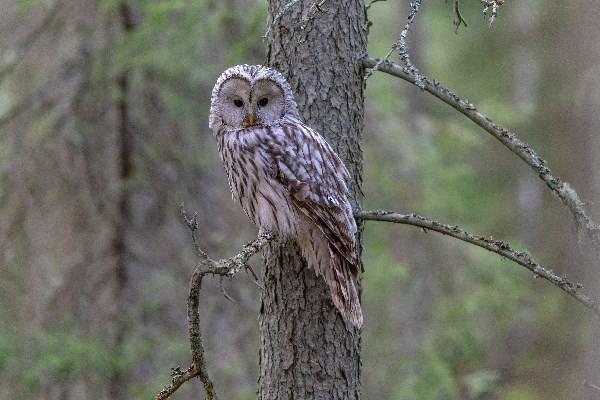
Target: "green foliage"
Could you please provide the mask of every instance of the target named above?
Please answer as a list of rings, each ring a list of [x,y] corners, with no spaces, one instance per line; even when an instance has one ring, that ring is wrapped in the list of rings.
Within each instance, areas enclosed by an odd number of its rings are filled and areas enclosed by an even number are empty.
[[[501,399],[506,400],[541,400],[542,398],[535,394],[533,390],[529,387],[525,385],[517,385],[508,389],[506,395]]]
[[[0,334],[0,373],[6,369],[10,364],[14,360],[15,360],[18,354],[16,335],[14,334]]]
[[[36,333],[22,344],[17,341],[16,334],[6,334],[0,335],[0,374],[12,374],[16,371],[20,372],[20,383],[26,391],[33,391],[45,383],[54,382],[63,382],[84,379],[90,380],[100,385],[111,375],[116,372],[122,371],[125,366],[123,357],[112,352],[109,345],[99,338],[87,336],[80,336],[59,331],[42,331]]]
[[[24,14],[28,13],[31,9],[37,6],[46,6],[51,4],[54,2],[51,0],[19,0],[19,5],[18,3],[20,13]]]
[[[450,400],[454,399],[459,400],[458,391],[454,380],[452,371],[447,363],[440,359],[437,350],[424,342],[423,351],[409,363],[409,368],[401,373],[402,382],[395,385],[395,389],[391,398],[399,400],[418,399],[446,399]]]

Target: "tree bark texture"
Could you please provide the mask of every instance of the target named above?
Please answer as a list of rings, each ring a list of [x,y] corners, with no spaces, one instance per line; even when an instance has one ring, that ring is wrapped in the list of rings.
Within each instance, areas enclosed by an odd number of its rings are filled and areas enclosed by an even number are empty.
[[[344,322],[334,306],[328,288],[323,280],[307,267],[294,243],[281,243],[270,246],[265,255],[264,283],[259,320],[261,346],[260,357],[259,398],[263,400],[308,399],[360,399],[360,332]],[[359,0],[324,1],[303,0],[294,3],[281,15],[289,0],[269,0],[269,11],[271,27],[268,37],[268,64],[282,72],[288,79],[295,94],[300,111],[306,123],[323,134],[345,162],[352,176],[351,188],[353,208],[359,207],[362,166],[361,134],[364,114],[364,89],[363,72],[358,61],[366,52],[367,34],[366,16],[363,2]]]

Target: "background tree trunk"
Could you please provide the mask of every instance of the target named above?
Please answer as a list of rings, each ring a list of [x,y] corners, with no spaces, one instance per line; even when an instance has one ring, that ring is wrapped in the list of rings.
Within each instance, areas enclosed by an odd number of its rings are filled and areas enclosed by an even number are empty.
[[[260,358],[259,399],[360,399],[360,332],[345,324],[335,309],[325,282],[306,266],[294,244],[282,243],[267,250],[264,274],[264,286],[259,323],[261,345]],[[351,185],[353,207],[359,206],[362,165],[361,134],[364,112],[363,73],[356,60],[366,53],[366,17],[363,2],[358,0],[327,2],[317,7],[309,0],[301,1],[291,6],[278,20],[272,22],[289,0],[270,0],[269,4],[270,22],[274,23],[268,38],[268,64],[282,72],[288,79],[296,96],[299,108],[306,123],[323,134],[345,162],[353,178]]]

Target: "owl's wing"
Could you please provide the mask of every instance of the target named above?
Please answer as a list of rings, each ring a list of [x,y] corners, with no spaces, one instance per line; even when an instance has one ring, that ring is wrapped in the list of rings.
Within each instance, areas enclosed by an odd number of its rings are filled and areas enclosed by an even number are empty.
[[[358,275],[358,261],[356,253],[355,234],[357,230],[348,196],[349,191],[346,183],[350,178],[349,172],[340,158],[320,134],[302,123],[283,123],[269,140],[271,153],[275,160],[276,177],[288,189],[295,204],[323,233],[329,242],[357,271],[352,271],[354,275]]]

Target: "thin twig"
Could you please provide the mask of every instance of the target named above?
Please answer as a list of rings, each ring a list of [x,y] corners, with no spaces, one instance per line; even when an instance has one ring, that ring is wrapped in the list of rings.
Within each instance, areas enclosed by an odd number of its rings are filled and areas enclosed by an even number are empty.
[[[264,287],[259,283],[259,279],[257,275],[254,271],[251,265],[247,264],[246,269],[246,273],[250,275],[252,275],[252,279],[250,279],[256,286],[262,290],[264,290]]]
[[[600,304],[581,292],[583,285],[570,281],[567,277],[558,275],[540,264],[535,262],[527,252],[514,250],[508,243],[469,233],[456,226],[441,223],[416,214],[402,214],[389,211],[360,211],[355,214],[357,219],[391,222],[412,225],[444,234],[477,246],[500,255],[524,267],[533,272],[534,276],[543,278],[567,293],[589,309],[600,319]]]
[[[365,10],[369,10],[371,6],[375,3],[379,2],[388,1],[386,0],[372,0],[366,5]]]
[[[453,23],[455,27],[455,34],[458,34],[458,31],[462,23],[466,28],[468,26],[461,13],[460,8],[460,0],[453,0],[453,9],[455,17]]]
[[[410,10],[405,27],[401,32],[397,41],[392,46],[384,58],[380,60],[365,74],[364,79],[367,80],[374,72],[378,70],[383,63],[387,62],[394,51],[398,51],[402,65],[416,77],[416,85],[422,89],[421,82],[421,73],[413,64],[410,58],[409,49],[407,42],[408,34],[417,15],[420,9],[422,0],[415,0],[410,2]]]
[[[164,387],[156,397],[156,400],[161,400],[169,398],[183,383],[195,377],[199,377],[204,386],[206,400],[216,400],[217,396],[213,383],[209,376],[204,355],[205,353],[202,339],[199,309],[199,295],[203,278],[207,275],[217,275],[221,277],[232,277],[243,268],[248,268],[248,260],[277,237],[273,233],[269,232],[262,233],[254,240],[242,247],[238,254],[230,258],[216,261],[208,257],[204,251],[198,246],[196,234],[198,227],[196,215],[190,218],[181,206],[181,212],[186,224],[191,231],[195,249],[200,260],[191,278],[188,300],[188,325],[192,355],[192,364],[186,371],[182,371],[178,368],[174,369],[172,383]]]
[[[281,9],[273,18],[268,25],[265,33],[263,36],[264,39],[266,39],[272,30],[272,29],[279,21],[283,16],[286,12],[287,13],[290,8],[300,1],[301,0],[291,0],[291,1],[284,5]]]
[[[573,215],[578,231],[584,232],[591,241],[596,251],[600,251],[600,225],[594,223],[585,210],[585,205],[581,200],[578,194],[570,184],[553,175],[547,166],[545,160],[538,156],[534,149],[518,138],[516,134],[503,127],[498,125],[486,115],[478,111],[476,107],[466,99],[462,99],[450,90],[434,80],[433,81],[421,75],[420,79],[424,90],[441,100],[463,114],[498,140],[506,147],[520,158],[534,171],[553,193]],[[368,57],[362,59],[362,63],[365,68],[374,68],[377,64],[379,70],[417,85],[417,77],[405,68],[397,64],[387,61],[381,62]]]
[[[183,204],[180,204],[180,212],[187,226],[190,231],[191,236],[194,247],[197,254],[201,259],[205,259],[209,257],[200,247],[198,243],[197,237],[197,233],[199,229],[198,220],[198,215],[196,211],[192,217],[188,217],[188,216]]]
[[[219,284],[221,292],[224,298],[233,303],[236,303],[234,299],[228,294],[224,286],[223,280],[224,278],[224,276],[220,276],[219,279]]]

